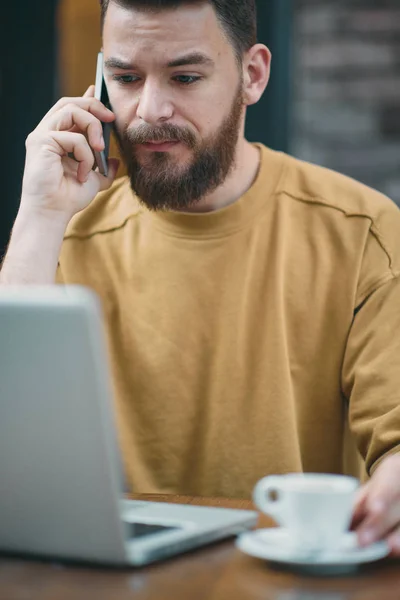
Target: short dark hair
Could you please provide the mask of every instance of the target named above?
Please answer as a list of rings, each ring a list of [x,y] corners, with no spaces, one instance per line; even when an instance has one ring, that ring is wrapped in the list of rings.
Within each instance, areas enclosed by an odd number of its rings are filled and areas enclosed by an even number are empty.
[[[230,40],[235,50],[237,57],[241,60],[244,53],[257,43],[257,27],[256,0],[100,0],[102,25],[103,26],[107,11],[110,1],[127,8],[135,8],[142,10],[154,12],[169,9],[176,8],[182,5],[189,5],[200,4],[206,2],[212,5],[220,22],[222,27]]]

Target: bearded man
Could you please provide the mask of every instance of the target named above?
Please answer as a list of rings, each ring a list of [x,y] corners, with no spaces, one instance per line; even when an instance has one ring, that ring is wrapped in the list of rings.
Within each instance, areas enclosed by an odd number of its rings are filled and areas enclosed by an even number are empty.
[[[400,279],[400,216],[398,208],[380,194],[348,178],[245,140],[246,108],[259,100],[268,84],[272,56],[266,46],[257,43],[255,0],[102,0],[104,75],[112,112],[95,99],[92,85],[82,98],[64,98],[55,105],[29,137],[20,209],[0,277],[1,284],[82,284],[94,290],[101,299],[107,328],[121,448],[128,481],[134,491],[249,498],[256,481],[271,473],[306,472],[343,473],[346,421],[370,479],[360,494],[354,516],[362,544],[387,537],[394,552],[400,553]],[[93,151],[104,150],[101,122],[112,123],[129,176],[115,181],[118,161],[110,159],[108,178],[93,169]]]

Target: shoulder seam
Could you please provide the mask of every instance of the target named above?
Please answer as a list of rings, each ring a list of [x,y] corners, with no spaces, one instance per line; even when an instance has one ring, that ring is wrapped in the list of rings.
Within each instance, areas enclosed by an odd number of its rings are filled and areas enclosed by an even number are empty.
[[[387,284],[395,281],[400,279],[400,271],[395,271],[391,270],[390,274],[383,276],[378,280],[372,284],[365,290],[359,295],[359,299],[356,304],[356,309],[359,309],[369,297]]]
[[[79,240],[89,239],[96,236],[96,235],[100,235],[109,233],[123,229],[130,220],[135,218],[141,215],[141,211],[130,215],[123,221],[118,225],[90,232],[91,233],[78,234],[80,233],[72,233],[64,236],[64,240],[75,239],[81,239]]]
[[[314,196],[316,197],[304,197],[296,196],[285,190],[281,191],[292,199],[311,204],[317,204],[341,212],[348,218],[357,217],[364,218],[370,221],[371,224],[370,229],[371,234],[375,237],[388,259],[390,272],[394,275],[393,266],[393,258],[389,250],[383,240],[375,221],[372,216],[365,213],[357,212],[350,212],[341,207],[336,206],[331,203],[322,197]]]
[[[341,212],[348,217],[361,217],[369,219],[373,224],[373,218],[369,215],[365,213],[357,212],[350,212],[341,207],[334,205],[326,199],[322,197],[318,196],[297,196],[284,189],[283,188],[282,192],[291,198],[298,201],[307,203],[312,204],[319,204],[328,208]]]
[[[375,223],[372,220],[372,224],[370,229],[371,233],[375,237],[379,244],[380,245],[387,256],[389,261],[389,268],[394,277],[395,276],[396,276],[394,271],[393,270],[393,260],[392,255],[391,255],[389,250],[385,244]]]

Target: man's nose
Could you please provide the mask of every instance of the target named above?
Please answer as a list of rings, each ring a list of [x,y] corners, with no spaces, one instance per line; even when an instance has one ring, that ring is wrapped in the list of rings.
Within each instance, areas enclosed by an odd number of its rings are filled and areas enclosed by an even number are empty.
[[[168,120],[172,118],[174,110],[173,105],[166,92],[158,85],[147,80],[144,85],[138,102],[137,115],[143,121],[151,125],[155,125]]]

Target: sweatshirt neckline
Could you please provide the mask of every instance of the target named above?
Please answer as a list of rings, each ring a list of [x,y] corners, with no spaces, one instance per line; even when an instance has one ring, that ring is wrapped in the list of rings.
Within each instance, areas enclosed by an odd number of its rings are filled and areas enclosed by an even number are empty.
[[[282,177],[284,169],[284,154],[272,150],[261,144],[255,144],[260,150],[261,155],[259,172],[254,182],[247,192],[232,204],[219,210],[207,213],[190,213],[173,211],[155,212],[146,211],[155,227],[178,237],[222,237],[243,228],[248,223],[254,219],[267,204],[275,192]]]

